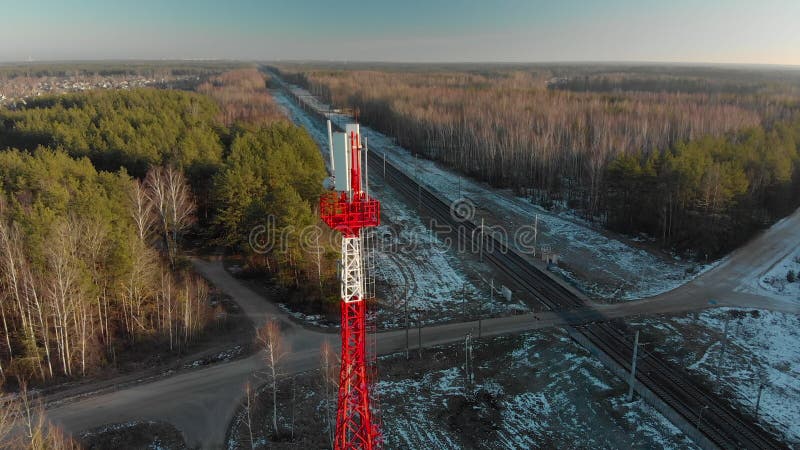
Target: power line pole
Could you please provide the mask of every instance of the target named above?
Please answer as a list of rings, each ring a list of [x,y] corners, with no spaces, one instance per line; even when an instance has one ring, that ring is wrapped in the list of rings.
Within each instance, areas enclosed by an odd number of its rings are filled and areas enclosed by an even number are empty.
[[[704,410],[709,408],[709,406],[708,405],[704,405],[704,406],[700,408],[698,415],[697,424],[697,428],[699,432],[700,430],[702,415]]]
[[[715,373],[716,382],[719,382],[721,363],[724,357],[727,342],[728,338],[728,327],[730,319],[729,315],[724,324],[723,337],[722,341],[720,354],[718,358]]]
[[[418,309],[417,312],[418,334],[418,346],[419,356],[421,360],[422,358],[422,351],[421,326],[422,324],[421,319],[422,313],[421,315],[421,310]]]
[[[405,307],[405,324],[406,352],[406,359],[409,360],[409,325],[408,302],[408,295],[406,294],[404,303]]]
[[[364,187],[366,195],[369,196],[369,188],[368,165],[368,138],[365,136],[363,139],[364,144],[363,145],[364,173]]]
[[[760,403],[762,396],[762,391],[764,386],[764,382],[760,382],[758,392],[756,405],[755,410],[755,417],[757,421],[758,419],[759,413]]]
[[[636,367],[638,351],[639,339],[639,330],[636,330],[633,351],[632,361],[631,366],[631,370],[629,382],[629,389],[627,399],[628,402],[632,402],[634,390],[635,381]]]
[[[471,394],[473,382],[474,382],[473,369],[472,341],[470,331],[468,332],[465,338],[465,397]]]
[[[467,306],[466,287],[466,283],[462,283],[462,314],[465,320],[466,320],[467,314]]]
[[[481,224],[479,236],[479,247],[480,261],[483,262],[483,238],[484,222],[484,218],[481,218]]]
[[[417,182],[418,192],[418,211],[421,211],[421,186],[419,176],[420,176],[418,158],[416,152],[414,155],[415,159],[416,177],[415,177]]]

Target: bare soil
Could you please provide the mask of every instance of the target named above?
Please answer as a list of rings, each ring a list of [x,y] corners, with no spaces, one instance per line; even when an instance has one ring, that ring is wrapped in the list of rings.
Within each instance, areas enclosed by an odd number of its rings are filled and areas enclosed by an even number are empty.
[[[559,330],[524,335],[475,340],[473,346],[475,381],[467,386],[464,368],[464,344],[410,351],[409,359],[402,353],[378,358],[381,419],[385,448],[468,449],[537,448],[621,448],[644,449],[668,447],[695,448],[689,440],[650,407],[641,401],[625,402],[626,385]],[[282,381],[278,390],[279,434],[272,430],[272,398],[270,389],[261,389],[252,404],[249,424],[244,406],[236,416],[228,433],[228,449],[258,448],[331,448],[327,435],[329,419],[336,406],[323,398],[319,371],[310,371]]]
[[[79,437],[79,443],[84,450],[128,449],[133,450],[149,450],[160,449],[181,450],[188,449],[180,432],[173,426],[164,422],[149,421],[147,422],[139,422],[109,425],[82,433]]]
[[[162,340],[140,341],[116,349],[108,366],[97,369],[81,379],[72,379],[60,378],[45,384],[36,384],[33,379],[29,387],[47,403],[59,401],[96,391],[115,388],[165,373],[203,366],[216,362],[240,358],[252,354],[255,350],[253,346],[254,334],[250,320],[241,311],[237,304],[228,297],[212,287],[209,301],[219,303],[225,312],[224,316],[212,321],[198,338],[187,346],[170,351],[167,343]],[[5,389],[13,393],[17,387],[9,384]]]

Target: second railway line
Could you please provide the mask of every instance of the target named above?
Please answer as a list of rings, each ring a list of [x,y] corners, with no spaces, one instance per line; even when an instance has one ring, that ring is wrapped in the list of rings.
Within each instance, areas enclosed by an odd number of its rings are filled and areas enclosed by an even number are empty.
[[[668,361],[663,356],[651,353],[649,358],[640,361],[636,376],[637,382],[645,386],[701,433],[716,447],[735,449],[770,449],[787,447],[769,433],[754,424],[732,407],[727,400],[713,393],[690,377],[686,371]],[[577,309],[592,310],[586,301],[549,277],[505,243],[486,233],[483,252],[484,258],[548,309],[568,316]],[[376,152],[370,152],[370,172],[382,174],[384,163],[386,168],[386,183],[406,197],[412,204],[416,201],[429,212],[431,218],[456,230],[461,229],[465,231],[454,233],[457,240],[473,235],[480,227],[468,220],[458,221],[450,214],[450,205],[418,183]],[[622,321],[605,319],[599,311],[588,324],[575,327],[575,331],[581,334],[626,371],[630,371],[633,343],[631,339],[632,332]]]
[[[666,360],[663,356],[650,352],[647,359],[640,360],[636,376],[637,385],[642,386],[651,392],[683,419],[683,430],[701,438],[700,443],[706,447],[737,448],[786,448],[788,447],[733,407],[728,400],[716,394],[694,379],[684,370]],[[510,247],[489,234],[481,235],[484,258],[545,308],[566,317],[578,311],[589,317],[577,322],[586,324],[568,327],[590,345],[623,370],[629,372],[633,349],[632,332],[623,322],[604,317],[598,310],[594,314],[590,305],[580,296],[545,274]],[[385,182],[405,197],[410,205],[416,204],[420,209],[425,208],[429,216],[440,224],[448,225],[453,230],[461,230],[454,235],[457,240],[472,235],[480,227],[468,220],[458,220],[451,214],[450,205],[395,166],[376,151],[371,151],[369,159],[369,172],[382,174],[385,169]],[[324,112],[306,104],[318,119],[325,120]],[[306,103],[296,95],[290,92],[297,102]]]

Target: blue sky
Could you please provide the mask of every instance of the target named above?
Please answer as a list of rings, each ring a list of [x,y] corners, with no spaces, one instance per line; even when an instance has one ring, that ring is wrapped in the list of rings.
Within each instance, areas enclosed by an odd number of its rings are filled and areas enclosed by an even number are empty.
[[[784,64],[800,65],[800,0],[638,0],[610,0],[602,2],[571,0],[466,0],[456,1],[434,0],[375,1],[263,0],[0,0],[0,61],[71,59],[154,59],[171,58],[296,59],[383,61],[500,61],[527,62],[556,61],[650,61]]]

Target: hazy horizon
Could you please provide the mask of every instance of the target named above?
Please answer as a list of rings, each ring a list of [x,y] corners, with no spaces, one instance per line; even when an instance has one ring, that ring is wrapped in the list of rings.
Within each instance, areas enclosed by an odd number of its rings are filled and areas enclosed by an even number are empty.
[[[365,65],[373,64],[378,65],[477,65],[542,66],[555,65],[578,66],[582,65],[593,66],[618,66],[625,67],[648,66],[676,66],[699,67],[739,68],[767,68],[800,70],[800,64],[756,63],[698,62],[670,61],[654,61],[636,60],[624,61],[602,60],[594,61],[590,60],[556,61],[549,60],[533,61],[500,61],[494,60],[455,61],[367,60],[307,59],[262,59],[254,58],[244,59],[222,58],[165,58],[157,59],[135,58],[110,58],[105,58],[25,60],[0,60],[0,66],[5,65],[67,64],[73,63],[77,64],[132,63],[201,63],[205,62],[270,64],[274,63],[299,64]]]
[[[744,64],[800,66],[800,34],[795,31],[795,22],[800,15],[800,2],[777,0],[755,3],[735,0],[722,7],[708,1],[681,0],[669,3],[650,1],[613,0],[602,5],[574,0],[553,4],[549,2],[510,0],[495,4],[477,1],[411,0],[400,4],[346,0],[333,4],[317,0],[296,4],[274,1],[237,0],[223,4],[209,0],[198,0],[189,6],[182,0],[143,0],[137,3],[91,0],[77,0],[68,4],[55,0],[35,0],[4,7],[4,25],[0,30],[0,62],[54,61],[169,60],[349,61],[415,63],[501,63]]]

